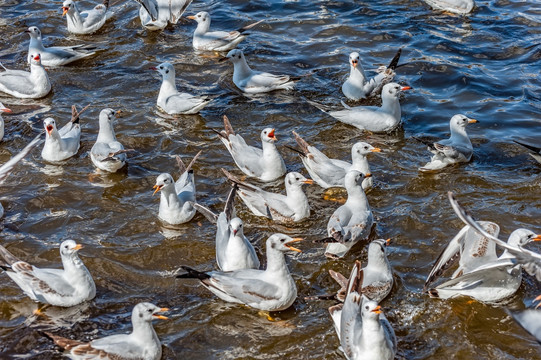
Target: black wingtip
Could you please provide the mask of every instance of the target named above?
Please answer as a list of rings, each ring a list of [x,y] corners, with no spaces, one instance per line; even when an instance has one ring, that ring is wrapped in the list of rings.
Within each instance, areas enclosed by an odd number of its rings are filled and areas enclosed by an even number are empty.
[[[337,243],[338,241],[333,237],[325,237],[327,238],[313,240],[314,243]]]
[[[399,60],[401,55],[402,49],[403,48],[399,48],[397,52],[391,61],[388,67],[389,69],[394,70],[398,65]]]
[[[209,279],[210,277],[211,276],[203,272],[201,272],[187,266],[181,266],[182,269],[186,271],[186,273],[184,274],[177,275],[176,278],[193,278],[201,280]]]
[[[539,153],[541,150],[541,148],[535,147],[531,145],[527,144],[514,140],[512,140],[516,143],[534,152],[535,153]]]
[[[437,290],[433,288],[431,289],[429,289],[428,292],[429,296],[435,298],[439,298],[439,294]]]
[[[288,145],[283,145],[290,150],[291,150],[299,154],[303,157],[306,157],[306,154],[302,151],[293,147]]]
[[[3,271],[7,271],[11,269],[11,267],[7,265],[0,265],[0,269],[5,270]]]

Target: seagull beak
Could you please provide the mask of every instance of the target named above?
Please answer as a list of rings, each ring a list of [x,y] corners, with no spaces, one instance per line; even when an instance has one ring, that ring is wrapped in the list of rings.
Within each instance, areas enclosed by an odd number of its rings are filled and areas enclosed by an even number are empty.
[[[165,320],[169,319],[168,318],[168,317],[162,315],[154,314],[152,316],[158,319]],[[164,312],[169,311],[169,308],[162,308],[157,311],[158,312]]]
[[[292,240],[284,244],[284,246],[285,246],[291,250],[294,251],[298,252],[302,252],[301,250],[294,247],[289,244],[296,242],[303,241],[303,239],[301,238],[293,238]]]
[[[479,121],[475,119],[470,119],[469,118],[468,123],[478,123]]]
[[[123,112],[120,110],[119,110],[115,112],[115,116],[116,118],[120,118],[121,117]]]
[[[353,68],[356,68],[358,64],[358,61],[356,60],[352,60],[351,65],[352,63]]]
[[[153,70],[156,71],[159,70],[155,67],[149,67],[149,70]]]
[[[196,20],[196,17],[194,16],[187,16],[188,19],[192,20]]]
[[[537,296],[533,301],[535,302],[536,301],[541,301],[541,295]],[[541,303],[539,303],[536,307],[536,309],[541,306]]]
[[[47,133],[50,135],[53,130],[54,129],[52,125],[47,125],[46,128]]]
[[[304,184],[308,184],[310,185],[314,184],[314,181],[312,179],[307,179],[301,182]]]
[[[368,173],[364,175],[365,178],[369,178],[373,176],[372,175],[371,173]]]
[[[541,241],[541,234],[536,235],[535,237],[533,237],[532,241]]]
[[[218,62],[223,62],[229,60],[229,58],[227,57],[223,57],[219,59]]]
[[[40,59],[40,55],[36,55],[34,58],[34,60],[39,61]]]
[[[371,311],[372,312],[377,313],[375,314],[380,314],[382,313],[381,306],[378,305],[378,306]]]
[[[8,108],[1,108],[0,111],[7,113],[12,113],[12,110]]]
[[[24,30],[25,33],[30,33],[31,31],[27,29],[28,30]]]
[[[83,248],[83,245],[79,244],[78,244],[72,249],[76,251],[77,251]]]
[[[402,91],[408,90],[412,90],[413,89],[409,86],[405,86],[400,89]]]
[[[277,141],[277,138],[275,136],[275,129],[273,129],[269,132],[268,137],[274,140],[275,141]]]
[[[62,7],[63,12],[62,15],[63,16],[65,16],[69,9],[68,7]]]
[[[233,235],[236,235],[238,231],[239,230],[235,229],[233,231]]]
[[[386,246],[389,246],[391,242],[391,238],[388,238],[385,242]]]
[[[369,151],[373,152],[381,152],[383,151],[379,148],[373,148],[373,149]]]
[[[153,196],[159,191],[163,188],[164,185],[157,185],[157,184],[153,186],[153,189],[155,189],[154,193],[153,191]]]

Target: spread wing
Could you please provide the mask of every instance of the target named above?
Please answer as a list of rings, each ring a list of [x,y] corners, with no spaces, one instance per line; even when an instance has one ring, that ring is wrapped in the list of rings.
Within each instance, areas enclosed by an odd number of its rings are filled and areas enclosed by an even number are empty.
[[[143,7],[150,16],[152,19],[152,21],[156,21],[158,18],[158,4],[156,0],[134,0],[138,3]]]
[[[174,24],[176,24],[183,14],[187,8],[192,2],[192,0],[168,0],[170,5],[170,17],[169,21]]]
[[[0,168],[0,183],[3,182],[12,171],[19,161],[20,161],[29,153],[30,153],[35,146],[42,142],[42,133],[36,136],[33,140],[18,153],[9,160],[3,165]]]

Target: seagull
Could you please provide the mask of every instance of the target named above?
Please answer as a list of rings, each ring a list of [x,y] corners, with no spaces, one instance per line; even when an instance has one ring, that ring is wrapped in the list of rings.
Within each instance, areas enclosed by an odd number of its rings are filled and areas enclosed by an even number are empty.
[[[44,160],[51,162],[57,162],[65,160],[73,156],[78,152],[80,145],[81,130],[80,123],[80,115],[88,106],[84,108],[81,112],[77,112],[74,105],[72,108],[72,119],[58,131],[54,119],[49,117],[44,120],[44,126],[46,133],[45,143],[41,155]]]
[[[288,269],[285,259],[285,252],[291,251],[302,252],[291,245],[303,239],[297,238],[292,238],[286,235],[277,233],[269,237],[266,242],[267,260],[267,266],[266,270],[247,269],[225,272],[220,271],[200,272],[186,266],[180,266],[188,273],[179,275],[176,278],[198,278],[202,285],[224,301],[242,304],[264,311],[281,311],[290,307],[296,299],[297,293],[296,285]]]
[[[41,62],[43,66],[58,66],[65,65],[78,60],[95,55],[96,46],[82,44],[73,46],[51,47],[45,48],[42,43],[42,38],[40,28],[33,26],[24,31],[29,34],[30,38],[29,49],[27,58],[27,62],[30,63],[32,58],[30,54],[35,54],[39,53],[41,56]]]
[[[134,0],[140,4],[139,15],[142,25],[149,30],[163,30],[169,23],[176,24],[189,5],[192,3],[192,0]]]
[[[366,156],[375,152],[381,152],[381,149],[376,148],[369,144],[364,142],[358,142],[354,144],[351,151],[352,163],[341,160],[329,158],[315,147],[309,144],[294,131],[292,132],[301,151],[288,146],[287,147],[299,153],[302,161],[311,178],[323,188],[340,187],[345,187],[344,180],[346,173],[350,170],[356,170],[364,174],[371,174],[370,167]],[[371,176],[364,179],[362,185],[365,191],[369,189],[373,186],[373,178]]]
[[[0,101],[0,142],[3,139],[5,130],[5,125],[3,117],[1,115],[3,113],[10,113],[12,112],[9,108],[5,107]]]
[[[99,30],[112,15],[112,13],[107,11],[109,6],[109,0],[103,0],[103,4],[100,4],[94,7],[94,9],[80,12],[73,0],[64,0],[62,7],[62,16],[66,16],[67,22],[67,28],[69,32],[80,35],[91,34]]]
[[[12,70],[5,68],[0,62],[0,66],[6,71],[0,73],[0,91],[15,97],[24,99],[27,98],[35,99],[44,97],[51,91],[51,84],[46,71],[41,63],[41,58],[40,54],[31,54],[30,68],[30,72],[19,70]]]
[[[161,191],[160,203],[158,217],[162,220],[172,225],[176,225],[188,222],[194,217],[196,210],[193,205],[195,201],[196,191],[193,171],[192,167],[202,151],[200,151],[192,160],[187,167],[178,155],[176,158],[181,171],[179,179],[175,182],[170,174],[166,173],[160,174],[156,179],[156,183],[153,188],[154,190],[153,196],[156,192]]]
[[[370,300],[362,294],[363,273],[360,262],[356,261],[351,274],[347,288],[347,294],[344,303],[330,307],[329,311],[341,344],[341,349],[349,360],[393,360],[397,351],[397,340],[393,329],[376,301]]]
[[[162,83],[158,97],[157,104],[160,110],[170,115],[187,114],[196,114],[211,102],[206,96],[201,97],[178,92],[175,83],[175,68],[169,63],[163,63],[156,67],[152,67],[149,69],[157,71],[162,75]]]
[[[72,240],[65,240],[60,245],[60,254],[62,259],[63,269],[39,268],[20,260],[14,256],[4,247],[0,245],[0,267],[23,291],[30,298],[35,301],[56,306],[65,307],[71,307],[94,298],[96,294],[96,287],[91,275],[78,256],[78,251],[83,247]]]
[[[167,308],[160,308],[151,303],[144,302],[136,305],[133,309],[131,319],[133,329],[131,333],[127,334],[123,334],[113,335],[93,340],[87,343],[81,341],[69,339],[46,332],[43,333],[56,343],[56,344],[65,350],[64,354],[74,360],[98,359],[103,360],[118,360],[122,359],[129,360],[159,360],[162,356],[162,347],[159,339],[152,325],[152,319],[159,319],[164,320],[169,319],[159,313],[170,310]]]
[[[508,314],[529,333],[541,344],[541,310],[537,310],[539,303],[535,309],[529,309],[519,312],[515,312],[507,311]],[[541,301],[541,296],[539,296],[533,300],[537,301]]]
[[[345,177],[345,185],[348,195],[346,202],[336,210],[330,218],[327,225],[328,239],[332,242],[327,245],[325,253],[326,257],[337,258],[342,258],[358,241],[367,239],[370,234],[373,223],[373,216],[364,191],[362,187],[362,183],[365,178],[372,176],[369,174],[363,174],[356,170],[349,170]]]
[[[228,172],[224,169],[222,169],[227,178],[233,183],[239,186],[238,194],[249,209],[257,216],[267,217],[272,220],[285,223],[298,222],[310,216],[310,208],[307,197],[302,188],[302,184],[313,184],[313,180],[306,179],[304,176],[296,172],[290,172],[285,177],[285,181],[286,195],[267,192],[253,185],[241,181]]]
[[[247,175],[258,179],[265,182],[273,181],[283,176],[286,172],[286,167],[283,159],[276,147],[275,143],[277,139],[275,135],[275,129],[271,128],[265,128],[261,133],[262,149],[247,145],[242,136],[235,133],[228,118],[224,115],[223,117],[225,130],[219,132],[214,130],[218,134],[220,139],[230,153],[239,169]]]
[[[99,169],[113,173],[122,168],[126,162],[126,151],[121,143],[117,141],[113,127],[113,123],[116,117],[120,113],[108,108],[101,111],[99,117],[99,131],[97,139],[90,152],[91,162]]]
[[[471,12],[475,5],[474,0],[423,0],[433,8],[457,14],[465,15]]]
[[[516,143],[526,148],[531,151],[529,154],[533,158],[538,162],[541,163],[541,148],[527,144],[514,140],[512,140]]]
[[[396,83],[389,83],[384,85],[381,93],[382,103],[381,107],[367,106],[350,107],[342,102],[342,105],[346,108],[343,110],[329,112],[329,115],[340,121],[357,127],[358,129],[378,133],[390,132],[400,125],[401,117],[401,112],[399,100],[399,95],[401,91],[410,90],[410,86],[402,86]]]
[[[367,79],[362,65],[360,62],[360,54],[357,52],[352,52],[349,56],[350,70],[350,74],[347,80],[342,86],[342,91],[348,99],[357,101],[374,95],[378,93],[382,86],[389,82],[394,78],[395,74],[394,70],[396,69],[401,53],[401,49],[399,49],[389,65],[389,66],[378,69],[378,75],[371,79]]]
[[[483,265],[497,260],[496,247],[495,243],[480,235],[473,229],[466,224],[460,231],[449,243],[439,256],[436,261],[424,285],[425,292],[433,282],[446,270],[459,260],[459,266],[450,278],[453,279],[473,271]],[[495,236],[499,235],[500,228],[496,223],[484,221],[478,222],[486,231]]]
[[[239,218],[234,216],[234,200],[238,187],[237,184],[233,185],[226,201],[224,211],[218,215],[214,214],[211,210],[195,202],[194,207],[199,211],[209,218],[212,222],[217,224],[216,239],[216,259],[218,266],[221,271],[232,271],[244,269],[259,269],[260,263],[254,248],[243,232],[243,221]]]
[[[188,19],[195,20],[197,23],[197,27],[194,33],[192,42],[194,49],[206,51],[228,51],[236,47],[239,43],[245,39],[248,34],[244,32],[262,22],[263,20],[257,22],[246,26],[235,31],[228,32],[224,31],[209,31],[211,20],[209,13],[203,11],[198,13],[194,16],[187,16]]]
[[[522,266],[513,253],[507,250],[494,261],[489,262],[467,273],[445,282],[435,287],[428,290],[428,294],[432,297],[446,299],[461,296],[469,296],[481,302],[494,303],[510,297],[517,291],[521,284],[522,276]],[[528,252],[528,250],[521,248],[532,241],[541,241],[541,235],[537,235],[531,231],[526,229],[518,229],[512,232],[508,239],[507,244],[493,236],[484,230],[481,225],[472,220],[465,221],[467,215],[462,213],[459,217],[483,236],[489,239],[495,239],[518,252]],[[454,199],[450,197],[451,203],[458,215],[459,213],[458,205]]]
[[[469,162],[473,153],[473,147],[469,138],[466,132],[466,125],[473,123],[478,123],[478,121],[467,117],[461,114],[457,114],[452,117],[450,121],[450,127],[451,135],[449,139],[436,142],[428,142],[418,138],[415,139],[422,142],[427,145],[429,150],[434,154],[430,162],[421,168],[419,169],[422,171],[439,170],[451,164],[463,162]]]
[[[541,235],[536,235],[530,231],[522,228],[521,234],[517,234],[517,237],[527,237],[519,240],[515,240],[511,243],[511,237],[517,230],[512,233],[507,243],[492,235],[486,232],[480,224],[467,212],[460,205],[456,200],[452,192],[448,192],[448,197],[455,212],[462,221],[473,228],[483,236],[494,242],[508,253],[513,256],[507,259],[512,263],[521,265],[528,274],[536,277],[537,281],[541,281],[541,254],[529,250],[522,247],[525,243],[532,241],[541,241]]]
[[[291,90],[294,86],[294,82],[300,80],[300,77],[294,77],[287,75],[274,75],[269,73],[252,70],[247,63],[244,54],[241,50],[235,49],[228,52],[228,54],[219,61],[231,60],[234,66],[233,81],[236,86],[242,91],[246,93],[265,93],[280,89]]]

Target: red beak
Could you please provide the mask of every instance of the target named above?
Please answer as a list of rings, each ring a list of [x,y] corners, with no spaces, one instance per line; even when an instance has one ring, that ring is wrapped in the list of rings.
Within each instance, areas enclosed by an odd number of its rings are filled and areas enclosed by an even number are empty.
[[[38,61],[39,59],[40,61],[40,55],[36,55],[34,58],[34,60]]]
[[[405,86],[401,88],[401,91],[409,90],[413,89],[409,86]]]
[[[52,125],[48,125],[47,124],[46,129],[49,135],[52,131],[53,129],[53,126]]]
[[[268,137],[272,139],[277,140],[277,138],[275,136],[275,129],[273,129],[268,133]]]
[[[159,70],[155,67],[150,67],[149,70],[153,70],[156,71]]]

